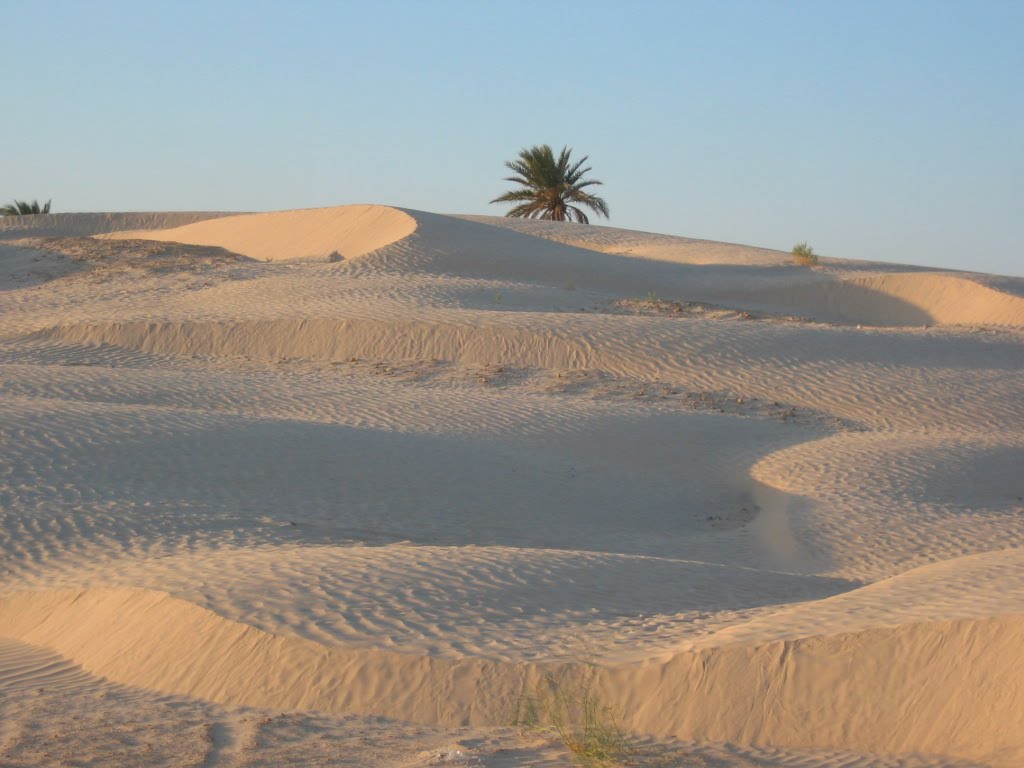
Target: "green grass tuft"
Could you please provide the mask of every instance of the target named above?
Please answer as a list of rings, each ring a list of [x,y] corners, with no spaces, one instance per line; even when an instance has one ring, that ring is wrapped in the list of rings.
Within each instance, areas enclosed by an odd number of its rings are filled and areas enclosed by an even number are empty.
[[[586,658],[545,675],[532,691],[524,688],[515,706],[511,724],[550,733],[558,739],[574,756],[580,768],[604,768],[631,763],[637,751],[630,739],[620,726],[618,714],[604,701],[595,685],[596,667],[590,659]]]
[[[792,253],[796,261],[801,264],[810,265],[818,265],[819,261],[818,255],[814,253],[813,249],[804,241],[793,246]]]

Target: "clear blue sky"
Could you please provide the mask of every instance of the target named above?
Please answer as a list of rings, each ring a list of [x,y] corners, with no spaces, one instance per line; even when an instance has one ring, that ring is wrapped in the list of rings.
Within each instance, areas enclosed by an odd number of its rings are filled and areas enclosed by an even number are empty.
[[[533,143],[568,144],[589,158],[612,212],[611,225],[787,249],[805,239],[820,253],[1024,275],[1024,0],[800,2],[486,2],[226,2],[25,2],[0,0],[2,93],[0,198],[54,198],[54,210],[262,210],[376,202],[439,212],[503,214],[487,202],[505,190],[503,162]]]

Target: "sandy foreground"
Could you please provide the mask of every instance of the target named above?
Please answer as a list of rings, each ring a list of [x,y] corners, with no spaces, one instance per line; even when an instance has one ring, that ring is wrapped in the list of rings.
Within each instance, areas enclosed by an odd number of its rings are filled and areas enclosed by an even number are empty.
[[[638,741],[637,764],[671,767],[1024,766],[1024,279],[827,259],[810,268],[777,251],[593,226],[434,214],[377,205],[261,214],[60,214],[0,219],[0,766],[557,766],[573,764],[568,751],[545,731],[511,726],[516,698],[546,676],[594,663],[594,684]]]

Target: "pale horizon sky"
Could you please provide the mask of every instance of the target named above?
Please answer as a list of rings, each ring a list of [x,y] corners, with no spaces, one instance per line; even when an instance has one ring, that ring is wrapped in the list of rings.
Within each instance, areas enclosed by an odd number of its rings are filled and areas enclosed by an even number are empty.
[[[414,2],[56,2],[29,4],[0,0],[5,29],[0,65],[5,75],[0,200],[51,198],[56,211],[195,210],[255,211],[372,202],[437,212],[502,215],[507,208],[487,203],[508,188],[504,163],[530,144],[568,145],[589,159],[613,215],[593,223],[784,249],[804,240],[824,255],[1024,275],[1020,231],[1024,218],[1024,5],[1016,0],[807,2]]]

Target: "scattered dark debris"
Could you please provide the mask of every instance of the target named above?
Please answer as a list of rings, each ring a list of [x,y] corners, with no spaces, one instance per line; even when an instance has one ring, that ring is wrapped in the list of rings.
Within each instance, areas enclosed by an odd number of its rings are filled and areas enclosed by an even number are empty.
[[[60,259],[66,258],[87,267],[85,274],[95,277],[107,277],[115,274],[136,271],[152,274],[164,274],[185,272],[206,273],[218,267],[256,261],[245,256],[218,247],[136,239],[98,239],[90,237],[44,237],[15,239],[6,244],[39,251]],[[213,284],[207,281],[201,287]]]
[[[646,299],[622,299],[601,304],[594,311],[610,314],[711,319],[718,320],[739,320],[769,322],[810,323],[815,321],[807,317],[755,313],[747,310],[735,309],[697,301],[677,301],[648,298]]]

